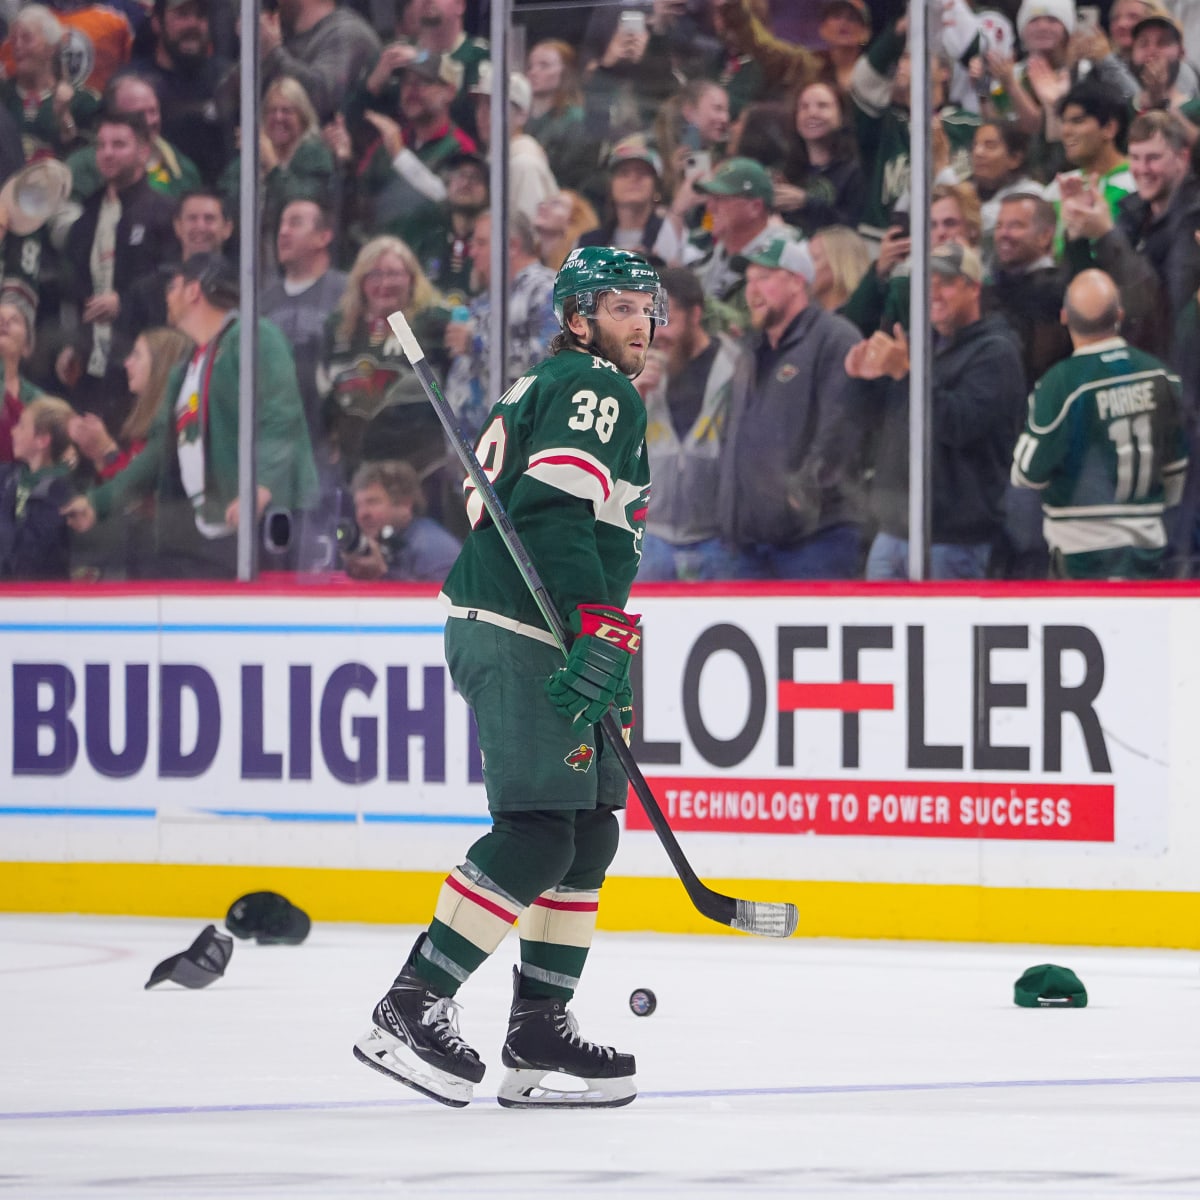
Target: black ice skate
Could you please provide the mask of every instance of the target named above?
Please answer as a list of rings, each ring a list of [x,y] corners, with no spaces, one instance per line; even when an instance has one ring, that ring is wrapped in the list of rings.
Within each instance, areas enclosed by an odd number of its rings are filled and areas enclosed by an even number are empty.
[[[465,1107],[473,1097],[473,1085],[483,1079],[485,1068],[474,1049],[460,1036],[457,1024],[458,1005],[450,998],[433,991],[407,964],[373,1012],[373,1027],[354,1043],[354,1056],[367,1065],[448,1106]]]
[[[579,1036],[577,1022],[562,999],[525,999],[515,994],[501,1060],[508,1070],[498,1090],[497,1102],[506,1107],[545,1107],[574,1108],[615,1107],[630,1104],[636,1095],[634,1056],[588,1042]],[[550,1075],[570,1076],[580,1087],[561,1088],[543,1081]],[[520,973],[514,970],[515,989],[519,989]]]

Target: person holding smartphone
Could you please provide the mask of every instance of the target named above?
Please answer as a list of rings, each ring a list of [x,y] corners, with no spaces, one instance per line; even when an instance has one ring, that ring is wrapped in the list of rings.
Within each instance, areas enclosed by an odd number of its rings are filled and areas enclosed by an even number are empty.
[[[586,134],[594,139],[614,142],[627,135],[652,129],[659,109],[676,86],[675,77],[663,67],[667,57],[667,45],[652,24],[653,11],[647,6],[628,4],[618,10],[599,9],[585,36],[584,108]]]

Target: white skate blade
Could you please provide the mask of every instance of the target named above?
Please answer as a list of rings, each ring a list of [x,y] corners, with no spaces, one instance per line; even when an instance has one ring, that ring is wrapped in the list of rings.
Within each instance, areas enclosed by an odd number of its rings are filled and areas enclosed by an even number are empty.
[[[635,1076],[593,1079],[568,1075],[549,1070],[509,1068],[498,1090],[497,1098],[499,1105],[510,1108],[592,1108],[624,1106],[632,1102],[637,1094]],[[554,1081],[567,1081],[578,1086],[572,1087],[556,1087]]]
[[[374,1025],[370,1030],[356,1041],[353,1052],[356,1058],[368,1066],[443,1104],[454,1107],[465,1107],[473,1098],[473,1084],[469,1081],[440,1070],[423,1060],[403,1042]]]

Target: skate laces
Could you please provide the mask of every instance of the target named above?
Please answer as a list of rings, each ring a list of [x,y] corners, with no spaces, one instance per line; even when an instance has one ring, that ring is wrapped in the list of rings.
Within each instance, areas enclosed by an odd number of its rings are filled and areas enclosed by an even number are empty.
[[[458,1026],[458,1014],[461,1008],[456,1001],[449,997],[443,996],[428,1004],[420,1022],[433,1030],[449,1052],[460,1054],[475,1054],[473,1050],[461,1035]]]
[[[613,1047],[597,1045],[588,1041],[580,1036],[578,1023],[573,1013],[564,1009],[561,1015],[556,1020],[559,1033],[566,1036],[569,1043],[579,1048],[585,1053],[609,1059],[613,1058],[616,1052]]]

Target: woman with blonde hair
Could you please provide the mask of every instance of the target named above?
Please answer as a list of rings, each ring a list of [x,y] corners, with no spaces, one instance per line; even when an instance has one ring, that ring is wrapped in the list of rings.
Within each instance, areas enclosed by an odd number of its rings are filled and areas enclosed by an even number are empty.
[[[294,77],[284,75],[274,80],[264,92],[259,138],[262,185],[262,237],[265,262],[273,264],[275,235],[282,210],[288,201],[299,198],[320,200],[330,205],[335,169],[333,156],[323,140],[317,115],[305,89]],[[237,211],[240,181],[240,156],[236,156],[222,174],[218,187],[233,211]]]
[[[363,459],[400,458],[410,461],[421,473],[437,465],[445,456],[444,437],[436,415],[386,320],[391,312],[403,311],[435,372],[445,378],[444,333],[449,317],[441,296],[425,274],[409,245],[395,236],[377,236],[359,251],[350,271],[342,301],[329,316],[317,378],[329,440],[328,455],[347,484]]]
[[[839,310],[853,293],[871,265],[870,253],[865,240],[854,229],[839,225],[832,225],[821,229],[809,239],[809,247],[815,270],[811,294],[823,309],[834,311]]]

